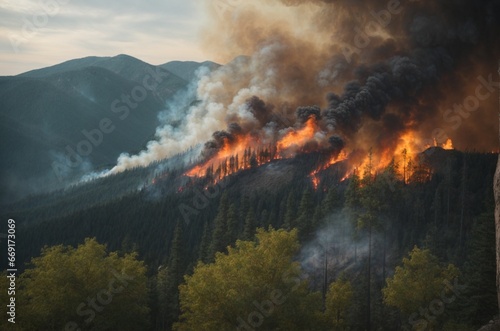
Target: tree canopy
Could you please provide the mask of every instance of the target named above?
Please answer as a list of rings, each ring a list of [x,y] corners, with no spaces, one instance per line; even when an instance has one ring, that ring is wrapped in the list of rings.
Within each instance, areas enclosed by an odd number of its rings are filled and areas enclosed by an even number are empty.
[[[450,294],[453,290],[450,286],[459,275],[459,271],[452,263],[446,266],[442,266],[434,255],[427,249],[422,250],[415,246],[407,258],[403,258],[403,265],[396,267],[393,277],[388,278],[386,287],[382,290],[385,304],[398,308],[406,317],[418,313],[420,308],[429,307],[435,300],[439,300],[439,311],[445,303],[449,300]],[[436,318],[428,318],[424,323],[433,322]]]
[[[22,308],[21,320],[24,330],[125,330],[143,330],[148,321],[149,309],[147,303],[148,296],[146,270],[143,262],[138,261],[135,253],[120,256],[117,252],[108,253],[105,246],[92,239],[86,239],[84,243],[75,248],[61,245],[43,249],[41,256],[32,259],[30,268],[23,273],[20,280],[22,288],[19,292]]]
[[[307,283],[300,278],[301,272],[299,264],[292,259],[299,249],[297,231],[273,230],[268,232],[258,228],[255,241],[237,241],[234,248],[228,246],[228,254],[217,253],[213,264],[199,263],[195,269],[193,275],[185,277],[185,284],[180,286],[181,321],[175,325],[175,330],[214,330],[255,329],[310,330],[314,318],[320,314],[321,302],[319,293],[311,293],[307,287]]]

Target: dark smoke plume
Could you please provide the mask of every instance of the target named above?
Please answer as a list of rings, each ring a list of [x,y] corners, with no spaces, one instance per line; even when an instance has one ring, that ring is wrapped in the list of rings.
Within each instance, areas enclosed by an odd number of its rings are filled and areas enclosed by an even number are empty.
[[[321,109],[317,106],[309,106],[307,107],[298,107],[296,112],[297,116],[301,123],[305,123],[306,121],[312,117],[314,117],[318,121],[321,117]]]
[[[173,130],[166,130],[157,143],[153,141],[145,153],[124,159],[124,167],[143,165],[159,156],[165,157],[175,151],[210,139],[208,132],[232,131],[227,126],[237,122],[243,134],[249,133],[262,143],[271,143],[293,129],[300,128],[309,115],[317,117],[319,133],[313,142],[325,147],[330,137],[339,134],[352,150],[367,150],[373,147],[373,153],[395,149],[398,137],[409,131],[416,132],[422,141],[442,140],[447,137],[452,138],[456,147],[490,151],[496,148],[497,121],[496,116],[497,99],[494,95],[498,84],[497,63],[500,53],[500,0],[270,0],[240,1],[223,9],[206,0],[212,19],[203,33],[204,47],[213,52],[215,61],[228,64],[199,81],[197,97],[202,101],[188,112],[185,122],[180,125],[188,139],[182,140],[182,132],[177,132],[179,139],[174,141],[167,136]],[[220,146],[216,137],[210,148]],[[478,89],[482,91],[481,101],[476,98]]]
[[[326,96],[322,114],[323,123],[330,132],[337,132],[353,138],[367,120],[381,123],[373,128],[382,129],[388,123],[404,123],[393,126],[394,130],[418,129],[425,135],[431,137],[436,126],[445,128],[442,112],[474,91],[478,75],[488,76],[496,71],[496,61],[499,56],[500,0],[471,1],[461,0],[416,1],[374,0],[274,0],[286,6],[283,12],[298,13],[303,19],[296,30],[285,14],[272,17],[266,15],[264,3],[260,1],[258,6],[242,6],[234,9],[239,15],[235,18],[227,20],[228,16],[219,17],[214,27],[219,42],[232,42],[228,52],[256,54],[265,49],[271,53],[252,66],[256,71],[275,69],[281,79],[275,87],[297,92],[288,101],[297,107],[306,106],[297,113],[298,120],[302,122],[308,117],[309,104],[322,103]],[[464,125],[463,129],[474,135],[493,138],[496,130],[492,125],[476,129],[486,122],[484,116],[478,116],[473,121],[478,125]],[[463,144],[467,142],[452,130],[447,130],[448,134]],[[259,96],[262,100],[279,105],[285,101]],[[480,106],[485,109],[495,104],[492,97]],[[308,30],[309,36],[300,36],[299,28]],[[274,52],[271,45],[279,45]],[[215,41],[208,33],[208,40]],[[317,80],[311,83],[312,76]],[[315,111],[314,116],[321,117]]]

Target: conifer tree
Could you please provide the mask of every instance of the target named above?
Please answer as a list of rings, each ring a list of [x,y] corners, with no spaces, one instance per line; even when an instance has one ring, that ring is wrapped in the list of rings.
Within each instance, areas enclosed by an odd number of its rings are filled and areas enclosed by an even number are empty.
[[[184,274],[185,268],[184,244],[183,239],[182,223],[178,220],[174,233],[169,254],[168,267],[166,271],[165,287],[166,291],[166,305],[167,309],[166,322],[166,326],[171,326],[177,319],[179,315],[179,294],[178,287],[182,280]]]
[[[208,262],[207,261],[209,255],[210,243],[211,236],[210,238],[210,227],[208,222],[205,222],[199,248],[198,256],[200,261],[204,262]]]
[[[312,230],[312,221],[314,210],[313,202],[311,197],[311,193],[308,188],[303,191],[301,200],[297,214],[298,214],[297,222],[297,226],[301,235],[305,235],[309,234]]]
[[[224,192],[219,203],[218,212],[216,217],[214,221],[214,228],[212,236],[212,239],[209,251],[210,251],[210,260],[212,260],[215,255],[215,253],[224,251],[226,247],[227,243],[226,237],[227,231],[227,221],[229,206],[228,201],[228,197],[227,192]]]
[[[244,240],[253,240],[254,235],[256,230],[256,223],[255,214],[253,208],[249,208],[247,215],[245,219],[244,228],[242,236],[243,241]]]
[[[286,210],[285,214],[284,225],[283,225],[285,229],[289,230],[293,229],[296,225],[295,218],[296,220],[295,203],[295,199],[293,191],[291,191],[288,196],[286,203]]]
[[[228,210],[227,219],[227,230],[225,238],[226,240],[226,246],[232,244],[236,241],[237,236],[238,222],[237,212],[235,204],[231,204]]]

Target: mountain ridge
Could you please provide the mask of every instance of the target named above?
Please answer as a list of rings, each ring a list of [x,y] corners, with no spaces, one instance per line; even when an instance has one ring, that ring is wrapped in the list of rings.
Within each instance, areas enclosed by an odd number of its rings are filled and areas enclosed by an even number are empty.
[[[186,88],[190,82],[163,68],[152,65],[127,55],[120,55],[113,57],[89,57],[71,60],[45,68],[37,69],[14,76],[0,76],[0,113],[2,133],[0,133],[0,154],[1,160],[0,179],[4,184],[0,193],[0,201],[13,201],[30,194],[37,194],[48,190],[59,189],[90,171],[113,165],[120,154],[125,152],[136,153],[143,149],[146,143],[152,139],[159,124],[158,114],[165,109],[165,102],[179,91]],[[110,118],[115,129],[112,133],[106,134],[99,146],[94,146],[92,153],[80,164],[81,168],[68,168],[63,181],[54,172],[53,165],[55,161],[64,164],[67,146],[75,150],[78,144],[87,138],[82,134],[82,130],[91,131],[99,127],[100,120]],[[131,96],[133,91],[142,98],[141,93],[146,93],[144,99],[137,103],[136,108],[128,107],[124,99]],[[125,106],[129,108],[127,115],[113,111]]]

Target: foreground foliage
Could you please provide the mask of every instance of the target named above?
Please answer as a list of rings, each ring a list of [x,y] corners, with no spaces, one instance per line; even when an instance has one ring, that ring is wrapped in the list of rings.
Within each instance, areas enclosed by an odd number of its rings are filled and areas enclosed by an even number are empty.
[[[61,245],[43,249],[41,256],[33,259],[30,267],[22,274],[20,295],[21,303],[20,324],[24,330],[74,330],[78,328],[82,330],[143,330],[148,318],[146,267],[143,262],[137,260],[137,254],[126,254],[122,256],[115,252],[108,253],[105,246],[100,244],[94,239],[88,239],[76,248]]]
[[[397,266],[393,277],[387,279],[387,285],[382,291],[384,296],[384,300],[387,305],[397,307],[406,317],[410,317],[410,323],[415,330],[425,330],[436,324],[438,316],[432,316],[432,312],[435,315],[441,315],[444,311],[444,306],[455,301],[459,288],[453,288],[455,281],[459,275],[459,270],[453,265],[441,266],[437,258],[427,249],[421,250],[416,246],[410,253],[408,258],[403,258],[403,266]],[[425,309],[429,306],[431,313],[422,313],[420,309]]]
[[[306,282],[301,280],[301,271],[298,263],[292,260],[299,248],[297,237],[297,231],[273,230],[269,232],[259,229],[256,235],[256,241],[238,241],[234,248],[228,248],[228,254],[218,253],[213,264],[199,263],[192,276],[186,276],[186,283],[180,286],[181,320],[174,328],[179,331],[188,330],[233,330],[239,327],[243,330],[257,328],[264,330],[313,330],[318,323],[315,318],[320,314],[321,302],[319,294],[309,292]]]

